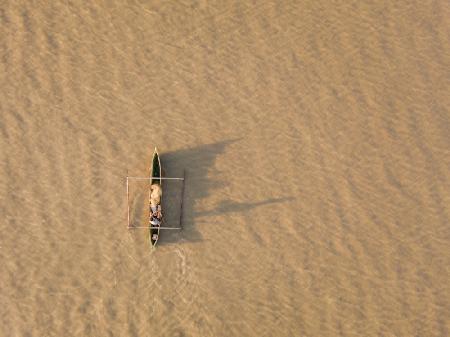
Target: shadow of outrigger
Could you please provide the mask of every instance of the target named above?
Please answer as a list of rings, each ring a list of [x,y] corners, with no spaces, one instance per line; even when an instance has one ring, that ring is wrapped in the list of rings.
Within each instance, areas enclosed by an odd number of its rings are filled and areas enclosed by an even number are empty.
[[[227,213],[232,213],[248,211],[256,207],[265,206],[270,204],[281,203],[288,201],[294,200],[294,197],[283,197],[279,198],[271,198],[266,200],[254,202],[237,202],[230,200],[223,200],[216,208],[208,210],[197,212],[195,214],[196,218],[211,216],[221,215]]]
[[[222,200],[215,208],[202,211],[195,211],[195,204],[198,200],[206,198],[214,191],[223,187],[222,181],[208,179],[208,174],[218,156],[223,153],[228,146],[234,143],[239,139],[234,139],[175,151],[161,154],[164,168],[160,181],[182,182],[182,190],[170,188],[164,188],[162,205],[165,216],[159,229],[165,231],[164,235],[159,238],[158,245],[186,242],[198,242],[203,240],[202,234],[195,228],[200,218],[237,212],[244,212],[257,207],[263,207],[270,204],[287,202],[293,198],[271,198],[263,201],[251,202],[239,202],[232,200]],[[142,216],[142,208],[134,204],[131,220],[130,216],[130,201],[128,189],[128,181],[136,179],[150,182],[150,177],[133,177],[127,176],[127,197],[128,213],[127,228],[136,229],[159,230],[150,226],[133,226],[134,218]],[[145,200],[145,214],[148,210],[148,204]],[[142,206],[142,198],[136,203]],[[189,188],[184,187],[189,182]],[[181,178],[168,178],[177,176]],[[183,234],[179,235],[181,229]],[[149,175],[154,176],[153,172]]]
[[[179,197],[179,192],[172,189],[164,190],[163,204],[165,216],[162,223],[167,223],[174,226],[164,226],[161,224],[160,230],[166,230],[170,233],[175,233],[181,229],[189,229],[185,233],[188,241],[198,241],[202,239],[201,234],[195,230],[193,219],[195,215],[192,210],[194,200],[205,198],[209,193],[211,189],[217,188],[216,182],[208,181],[205,177],[209,169],[213,164],[217,156],[224,151],[227,146],[237,141],[237,139],[210,144],[207,144],[162,154],[165,169],[161,170],[160,181],[182,181],[183,183],[180,202],[175,202]],[[131,177],[127,175],[127,206],[128,210],[127,229],[138,229],[159,230],[148,226],[136,226],[132,225],[134,218],[140,214],[138,207],[133,206],[132,218],[130,218],[130,207],[129,182],[133,180],[149,181],[151,185],[151,180],[155,175],[152,168],[148,177]],[[190,190],[185,189],[186,179],[186,174],[189,174],[188,180],[192,181],[191,185],[196,187]],[[164,244],[173,241],[165,239],[160,243]],[[182,174],[183,178],[168,178],[171,176],[178,176]],[[184,167],[183,172],[178,167]],[[165,178],[165,173],[169,176]]]

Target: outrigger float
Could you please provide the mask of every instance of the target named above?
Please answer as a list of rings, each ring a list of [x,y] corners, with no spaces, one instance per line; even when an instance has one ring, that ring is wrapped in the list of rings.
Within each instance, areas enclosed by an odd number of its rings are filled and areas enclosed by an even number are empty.
[[[156,146],[153,154],[149,177],[144,177],[128,176],[126,177],[127,199],[127,227],[129,230],[134,229],[149,229],[149,239],[152,247],[155,247],[159,238],[160,230],[182,230],[182,217],[185,181],[185,170],[182,178],[168,177],[162,177],[162,169],[160,157]],[[162,211],[162,192],[158,204],[153,206],[153,211],[152,208],[151,189],[155,184],[159,186],[160,190],[162,191],[162,180],[166,180],[183,181],[182,194],[180,206],[180,215],[178,227],[163,227],[164,220],[160,212],[156,219],[154,209],[156,208]],[[150,184],[148,207],[149,209],[149,226],[132,226],[130,223],[130,213],[129,190],[129,180],[148,180]]]

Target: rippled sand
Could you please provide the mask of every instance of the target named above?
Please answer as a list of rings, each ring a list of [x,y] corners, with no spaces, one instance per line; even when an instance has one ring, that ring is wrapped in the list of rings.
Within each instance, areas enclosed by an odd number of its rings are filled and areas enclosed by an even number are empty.
[[[4,1],[0,6],[0,289],[0,336],[448,336],[450,332],[450,225],[450,98],[450,7],[448,1],[351,2],[347,1],[259,2],[224,1],[168,2],[152,3],[133,1]],[[183,232],[163,232],[158,249],[150,250],[145,230],[126,231],[125,174],[147,175],[154,146],[159,148],[167,177],[187,173]],[[147,184],[134,182],[130,185],[133,225],[145,225]],[[178,182],[166,182],[164,196],[167,224],[177,225],[181,186]]]

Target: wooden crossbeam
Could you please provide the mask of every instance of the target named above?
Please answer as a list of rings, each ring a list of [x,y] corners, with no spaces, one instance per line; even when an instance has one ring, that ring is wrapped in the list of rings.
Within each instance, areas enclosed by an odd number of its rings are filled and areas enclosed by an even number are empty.
[[[181,230],[182,228],[183,203],[185,187],[185,182],[186,172],[184,169],[183,174],[183,178],[175,177],[146,177],[126,176],[127,201],[127,229],[158,229],[177,230]],[[135,227],[130,225],[130,208],[129,185],[129,179],[142,180],[150,180],[154,179],[165,180],[176,180],[183,181],[180,210],[179,227],[159,227],[139,226]],[[128,175],[128,170],[127,173]]]
[[[128,179],[143,180],[184,180],[184,178],[174,177],[138,177],[130,176],[126,178]]]
[[[182,228],[180,227],[145,227],[141,226],[133,227],[135,226],[131,226],[127,228],[130,229],[163,229],[174,230],[178,230]]]

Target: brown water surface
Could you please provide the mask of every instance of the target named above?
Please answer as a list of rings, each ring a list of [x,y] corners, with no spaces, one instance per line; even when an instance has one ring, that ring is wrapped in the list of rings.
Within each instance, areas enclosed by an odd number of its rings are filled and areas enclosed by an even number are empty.
[[[450,224],[450,6],[448,1],[199,1],[2,1],[0,11],[0,336],[446,336],[450,335]],[[157,250],[149,249],[146,230],[126,231],[125,174],[147,175],[154,146],[159,147],[166,176],[187,174],[183,232],[163,232]],[[146,225],[147,184],[135,181],[130,185],[131,221],[135,226]],[[181,186],[179,182],[165,182],[164,202],[167,226],[177,226]]]

